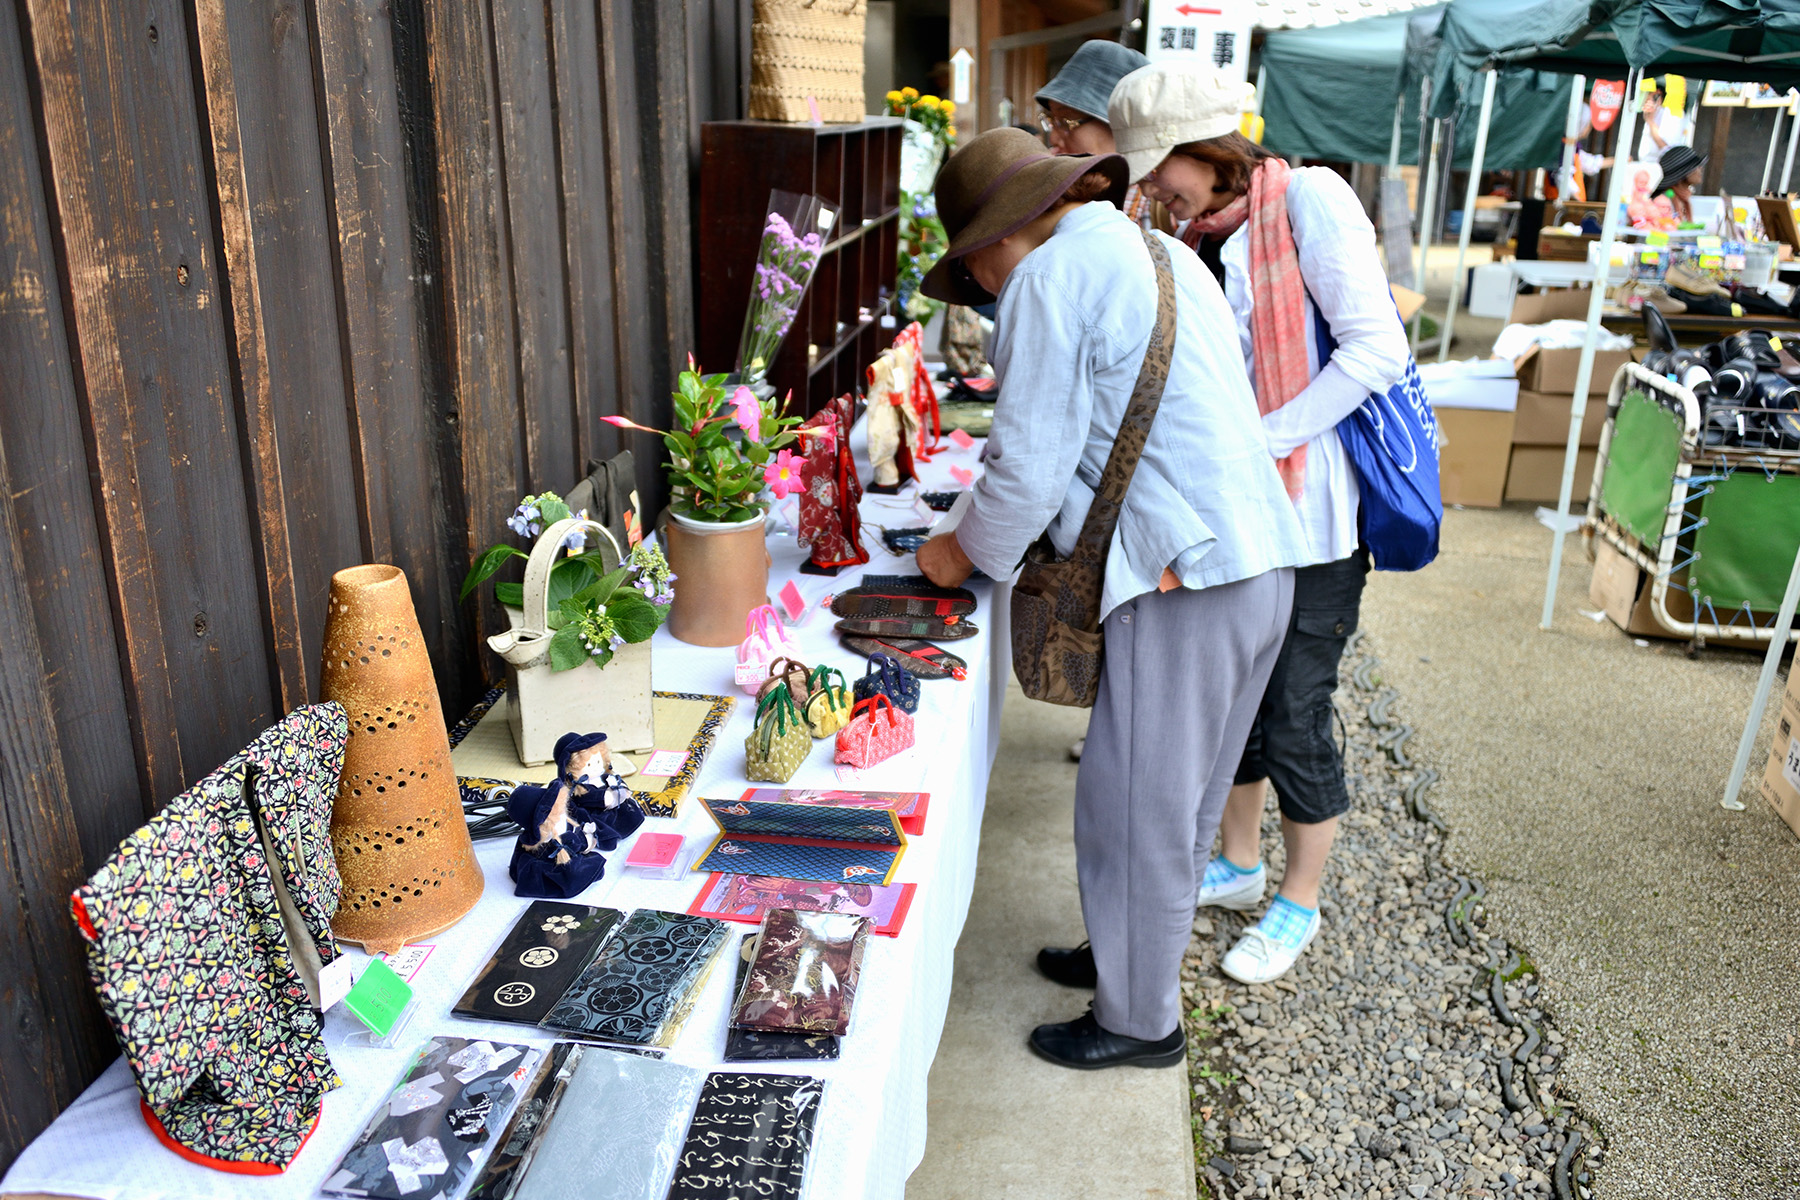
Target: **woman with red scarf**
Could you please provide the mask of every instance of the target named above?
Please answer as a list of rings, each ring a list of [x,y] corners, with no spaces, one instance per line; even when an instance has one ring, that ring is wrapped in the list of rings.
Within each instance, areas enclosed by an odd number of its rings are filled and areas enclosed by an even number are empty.
[[[1250,911],[1262,905],[1267,881],[1260,853],[1260,829],[1268,782],[1276,785],[1287,864],[1277,896],[1225,957],[1221,969],[1243,982],[1268,982],[1289,970],[1320,928],[1319,893],[1324,864],[1349,801],[1333,730],[1332,700],[1342,651],[1355,628],[1369,557],[1359,538],[1357,478],[1334,428],[1372,393],[1384,392],[1405,373],[1409,350],[1376,248],[1375,231],[1351,188],[1330,168],[1294,168],[1238,132],[1247,85],[1217,71],[1159,63],[1124,76],[1109,99],[1109,121],[1133,180],[1182,223],[1178,233],[1220,280],[1234,314],[1269,447],[1311,547],[1312,565],[1297,569],[1290,626],[1240,763],[1220,827],[1220,853],[1206,862],[1197,903]],[[1319,329],[1336,343],[1320,361]]]

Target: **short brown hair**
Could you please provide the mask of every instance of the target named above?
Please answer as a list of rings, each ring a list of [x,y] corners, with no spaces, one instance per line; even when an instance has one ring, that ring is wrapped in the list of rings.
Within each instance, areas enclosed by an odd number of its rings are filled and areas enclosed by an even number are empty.
[[[1213,167],[1217,178],[1213,188],[1214,193],[1242,194],[1248,192],[1251,174],[1262,161],[1276,156],[1270,151],[1247,138],[1239,132],[1234,131],[1214,138],[1177,145],[1169,152],[1205,163]]]
[[[1061,198],[1065,202],[1083,203],[1105,199],[1113,189],[1114,184],[1103,171],[1091,171],[1076,178]]]

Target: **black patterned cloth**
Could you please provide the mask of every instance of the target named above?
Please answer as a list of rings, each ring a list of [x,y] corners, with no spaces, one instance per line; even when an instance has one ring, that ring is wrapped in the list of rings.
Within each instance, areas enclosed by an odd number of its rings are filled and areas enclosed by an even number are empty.
[[[327,703],[296,710],[179,797],[133,834],[72,898],[72,912],[88,944],[88,963],[100,1000],[138,1084],[146,1119],[161,1140],[182,1157],[217,1169],[248,1174],[276,1174],[290,1163],[318,1119],[322,1096],[339,1083],[321,1036],[320,1022],[290,948],[273,869],[290,901],[296,935],[312,941],[301,953],[329,963],[338,953],[328,924],[338,905],[340,881],[328,834],[347,738],[347,719],[338,704]]]
[[[751,1195],[763,1200],[800,1200],[824,1082],[805,1076],[718,1073],[708,1075],[691,1121],[667,1200],[733,1200]]]
[[[545,1027],[625,1045],[668,1047],[729,935],[726,923],[715,919],[646,909],[635,911],[608,938],[594,958],[541,1023]]]

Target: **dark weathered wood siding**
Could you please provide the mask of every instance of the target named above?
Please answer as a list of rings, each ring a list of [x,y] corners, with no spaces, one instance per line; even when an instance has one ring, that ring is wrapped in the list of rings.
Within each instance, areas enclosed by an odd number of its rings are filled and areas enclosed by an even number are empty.
[[[137,824],[314,691],[330,575],[362,561],[392,561],[407,572],[448,712],[468,705],[495,665],[479,648],[498,611],[455,598],[472,553],[497,540],[519,494],[573,486],[585,462],[619,447],[609,412],[655,424],[693,337],[694,249],[690,195],[699,121],[742,116],[751,0],[0,0],[0,766],[0,1168],[106,1065],[116,1051],[92,998],[66,896]],[[650,501],[661,487],[648,453],[640,482]]]

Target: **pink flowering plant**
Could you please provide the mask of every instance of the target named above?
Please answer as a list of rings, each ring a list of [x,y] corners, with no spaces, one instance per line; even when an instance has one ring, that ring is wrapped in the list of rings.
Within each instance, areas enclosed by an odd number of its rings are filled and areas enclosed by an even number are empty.
[[[777,191],[772,194],[754,271],[752,292],[739,347],[738,372],[747,381],[759,380],[766,374],[794,320],[818,262],[825,238],[837,213],[817,197]]]
[[[586,549],[587,535],[579,530],[565,537],[548,580],[548,626],[553,632],[548,651],[552,670],[563,672],[590,661],[603,668],[621,646],[648,640],[665,620],[673,598],[674,575],[658,546],[635,539],[635,525],[633,543],[622,563],[614,555]],[[573,516],[586,517],[585,510],[576,514],[554,491],[524,497],[506,523],[519,537],[534,540],[550,525]],[[480,555],[463,581],[460,598],[464,599],[512,559],[529,557],[527,550],[502,542]],[[495,597],[502,605],[524,608],[523,583],[516,581],[496,581]]]
[[[797,488],[800,459],[789,450],[806,431],[798,430],[802,417],[790,415],[791,395],[779,404],[759,399],[747,386],[727,387],[725,375],[702,376],[691,356],[673,395],[673,428],[664,432],[615,416],[601,418],[616,426],[660,435],[667,450],[672,512],[700,521],[729,524],[759,517],[765,507],[758,497],[765,486],[774,487],[778,498]],[[781,470],[792,474],[780,476],[786,487],[775,482]]]

